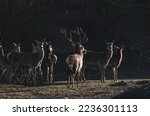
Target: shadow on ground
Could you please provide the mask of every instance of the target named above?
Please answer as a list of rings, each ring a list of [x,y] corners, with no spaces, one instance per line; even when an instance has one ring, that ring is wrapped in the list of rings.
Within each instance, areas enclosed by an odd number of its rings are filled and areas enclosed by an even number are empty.
[[[135,84],[137,85],[142,85],[140,86],[136,86],[133,88],[128,90],[117,96],[113,97],[115,99],[150,99],[150,82],[148,81],[140,81]]]

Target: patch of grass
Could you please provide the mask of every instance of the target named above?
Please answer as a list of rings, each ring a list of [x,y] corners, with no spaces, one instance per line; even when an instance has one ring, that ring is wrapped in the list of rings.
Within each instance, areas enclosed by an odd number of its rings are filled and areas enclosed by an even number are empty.
[[[125,81],[121,81],[110,85],[111,86],[127,86],[127,82]]]
[[[146,80],[142,80],[144,81],[138,81],[137,80],[136,85],[140,85],[150,83],[150,81]]]

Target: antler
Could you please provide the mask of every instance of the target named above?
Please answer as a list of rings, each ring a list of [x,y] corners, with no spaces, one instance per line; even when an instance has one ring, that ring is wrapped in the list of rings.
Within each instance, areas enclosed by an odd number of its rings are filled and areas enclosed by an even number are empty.
[[[70,37],[68,37],[67,32],[67,29],[66,28],[60,29],[61,33],[65,34],[65,36],[72,44],[76,45],[85,43],[89,40],[88,39],[86,36],[85,31],[84,33],[81,27],[79,28],[80,27],[76,27],[76,30],[70,30],[72,29],[68,30],[69,31]],[[80,36],[78,42],[74,42],[72,39],[72,33],[76,34]]]
[[[79,35],[83,32],[82,29],[83,28],[76,27],[76,30],[68,30],[75,34]]]
[[[72,31],[73,30],[70,30],[71,32],[80,36],[79,38],[79,42],[77,42],[75,43],[81,44],[85,43],[89,40],[88,39],[86,36],[85,32],[82,31],[84,30],[80,27],[76,27],[76,30]]]
[[[65,35],[66,38],[70,41],[71,40],[71,36],[72,36],[70,32],[70,39],[67,34],[67,29],[65,28],[62,29],[60,29],[61,33]]]
[[[73,31],[72,30],[68,30],[69,32],[69,36],[70,34],[69,38],[67,34],[67,29],[65,28],[61,29],[60,28],[61,33],[63,33],[67,39],[68,40],[73,44],[74,44],[74,45],[78,43],[76,41],[75,43],[72,39],[72,33]]]
[[[87,38],[85,32],[82,31],[84,30],[80,27],[81,28],[77,27],[77,29],[80,34],[80,38],[79,39],[81,44],[86,43],[88,40],[88,36]]]

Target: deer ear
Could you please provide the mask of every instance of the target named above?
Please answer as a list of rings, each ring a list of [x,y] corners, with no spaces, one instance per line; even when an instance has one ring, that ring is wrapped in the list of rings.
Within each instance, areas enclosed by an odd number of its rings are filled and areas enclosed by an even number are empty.
[[[45,45],[48,45],[48,42],[44,42]]]
[[[18,46],[17,45],[14,41],[13,44],[14,46]]]

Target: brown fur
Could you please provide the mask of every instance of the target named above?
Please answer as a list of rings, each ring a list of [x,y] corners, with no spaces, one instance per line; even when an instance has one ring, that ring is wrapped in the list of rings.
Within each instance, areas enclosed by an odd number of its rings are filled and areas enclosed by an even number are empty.
[[[113,52],[113,44],[114,42],[109,43],[107,42],[106,41],[107,45],[107,49],[106,52],[102,52],[102,53],[92,51],[88,51],[84,58],[84,63],[85,61],[84,66],[85,64],[98,65],[100,67],[101,77],[101,82],[105,82],[106,78],[105,80],[105,70],[108,65],[111,58],[112,58]],[[82,78],[85,80],[84,72],[85,68],[86,67],[83,67],[82,74]]]
[[[80,76],[81,71],[83,64],[83,58],[85,50],[83,46],[81,45],[77,46],[82,48],[79,48],[79,52],[78,50],[75,54],[69,55],[66,59],[67,70],[68,80],[68,87],[71,85],[71,79],[72,81],[72,86],[74,86],[74,80],[76,76],[77,80],[77,85],[78,87],[78,83]],[[70,81],[70,85],[69,84]]]

